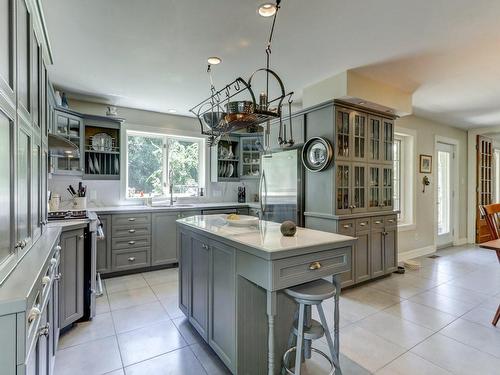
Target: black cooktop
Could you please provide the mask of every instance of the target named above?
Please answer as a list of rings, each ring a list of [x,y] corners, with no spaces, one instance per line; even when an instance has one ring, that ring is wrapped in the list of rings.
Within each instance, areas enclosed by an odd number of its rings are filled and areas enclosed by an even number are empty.
[[[66,211],[57,211],[49,212],[48,215],[48,221],[59,220],[82,219],[84,219],[88,217],[87,212],[86,210],[70,210]]]

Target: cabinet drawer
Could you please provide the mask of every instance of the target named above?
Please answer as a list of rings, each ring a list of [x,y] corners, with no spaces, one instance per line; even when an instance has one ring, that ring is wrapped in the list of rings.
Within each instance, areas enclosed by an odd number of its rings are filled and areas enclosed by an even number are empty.
[[[380,217],[372,217],[371,220],[371,225],[372,229],[380,229],[384,228],[385,223],[384,222],[385,218],[382,216]]]
[[[350,236],[354,236],[355,230],[355,224],[354,220],[343,220],[339,222],[338,227],[338,233],[344,235]]]
[[[397,225],[397,216],[395,215],[388,215],[390,216],[386,216],[385,221],[385,225],[386,227],[395,226]]]
[[[118,226],[112,226],[112,238],[119,237],[129,237],[142,236],[146,236],[150,235],[151,231],[151,226],[148,224],[141,225],[133,224],[134,225]]]
[[[370,228],[370,219],[368,218],[364,218],[366,219],[357,219],[356,222],[356,232],[369,230]]]
[[[124,226],[132,224],[151,224],[151,214],[147,213],[131,213],[129,214],[120,214],[112,216],[112,226]]]
[[[112,250],[119,249],[129,249],[143,247],[149,247],[151,242],[150,236],[133,236],[135,237],[112,238]]]
[[[278,277],[274,281],[274,289],[279,289],[307,282],[331,275],[350,271],[352,266],[351,262],[352,258],[352,247],[345,247],[333,250],[328,250],[300,256],[275,261],[273,264],[274,270],[274,274]]]
[[[112,259],[113,271],[118,271],[136,268],[147,267],[150,265],[150,250],[147,248],[140,248],[133,251],[123,251],[113,252]]]

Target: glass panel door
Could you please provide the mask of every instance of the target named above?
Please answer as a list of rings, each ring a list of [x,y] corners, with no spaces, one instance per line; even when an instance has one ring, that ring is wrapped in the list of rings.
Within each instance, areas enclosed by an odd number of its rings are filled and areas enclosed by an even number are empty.
[[[393,171],[392,167],[383,167],[383,179],[382,190],[383,188],[382,197],[382,205],[384,209],[392,209],[393,205]]]
[[[454,162],[453,155],[453,146],[448,144],[438,143],[437,146],[437,214],[437,235],[438,237],[437,242],[438,246],[442,246],[453,243],[453,236],[454,232],[453,223],[453,179],[452,172],[453,168],[452,163]]]
[[[13,216],[13,177],[13,171],[14,171],[11,152],[12,152],[12,141],[14,137],[13,122],[0,110],[0,175],[5,177],[0,179],[0,221],[2,224],[0,227],[0,267],[11,254],[14,250],[12,234],[14,229]],[[0,271],[0,278],[4,275]],[[4,176],[11,176],[9,178]]]
[[[353,212],[361,212],[366,210],[366,167],[363,165],[354,165],[354,169],[353,192]]]
[[[377,166],[370,166],[369,169],[369,188],[368,209],[373,211],[374,210],[379,210],[380,202],[380,168]]]
[[[383,119],[384,141],[384,161],[391,162],[393,161],[393,153],[394,133],[394,124],[392,120],[384,119]]]
[[[350,155],[350,111],[342,109],[337,109],[336,114],[336,121],[337,153],[337,158],[344,159],[348,159]]]
[[[367,119],[366,115],[358,113],[354,113],[354,158],[360,161],[366,159],[366,147]]]
[[[337,194],[336,203],[336,210],[337,214],[345,213],[350,211],[350,199],[349,195],[350,183],[350,166],[343,164],[338,164],[336,172],[336,196]]]
[[[369,156],[371,160],[376,161],[380,161],[380,156],[381,130],[381,119],[377,117],[370,117],[369,120],[370,154]]]

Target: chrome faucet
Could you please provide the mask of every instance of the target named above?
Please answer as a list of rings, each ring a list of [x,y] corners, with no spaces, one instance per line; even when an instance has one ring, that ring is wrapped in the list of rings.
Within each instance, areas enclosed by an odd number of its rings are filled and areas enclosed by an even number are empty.
[[[173,206],[174,202],[175,202],[173,198],[173,190],[174,186],[173,181],[173,172],[170,168],[169,173],[169,186],[170,202],[170,206]]]

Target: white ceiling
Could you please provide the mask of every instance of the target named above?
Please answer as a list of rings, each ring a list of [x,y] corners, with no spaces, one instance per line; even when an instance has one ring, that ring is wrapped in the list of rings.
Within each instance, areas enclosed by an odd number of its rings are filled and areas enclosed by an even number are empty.
[[[500,124],[500,1],[494,0],[348,0],[283,0],[273,45],[272,66],[282,77],[288,89],[296,92],[299,99],[303,87],[348,69],[356,69],[361,73],[414,93],[415,112],[423,116],[461,127]],[[265,63],[264,50],[271,20],[257,16],[256,7],[264,0],[42,0],[54,57],[54,64],[50,69],[52,81],[59,87],[117,105],[163,112],[173,108],[180,114],[188,114],[188,109],[206,97],[209,91],[205,59],[212,55],[220,56],[224,63],[214,68],[215,83],[221,85],[240,75],[245,78]]]

